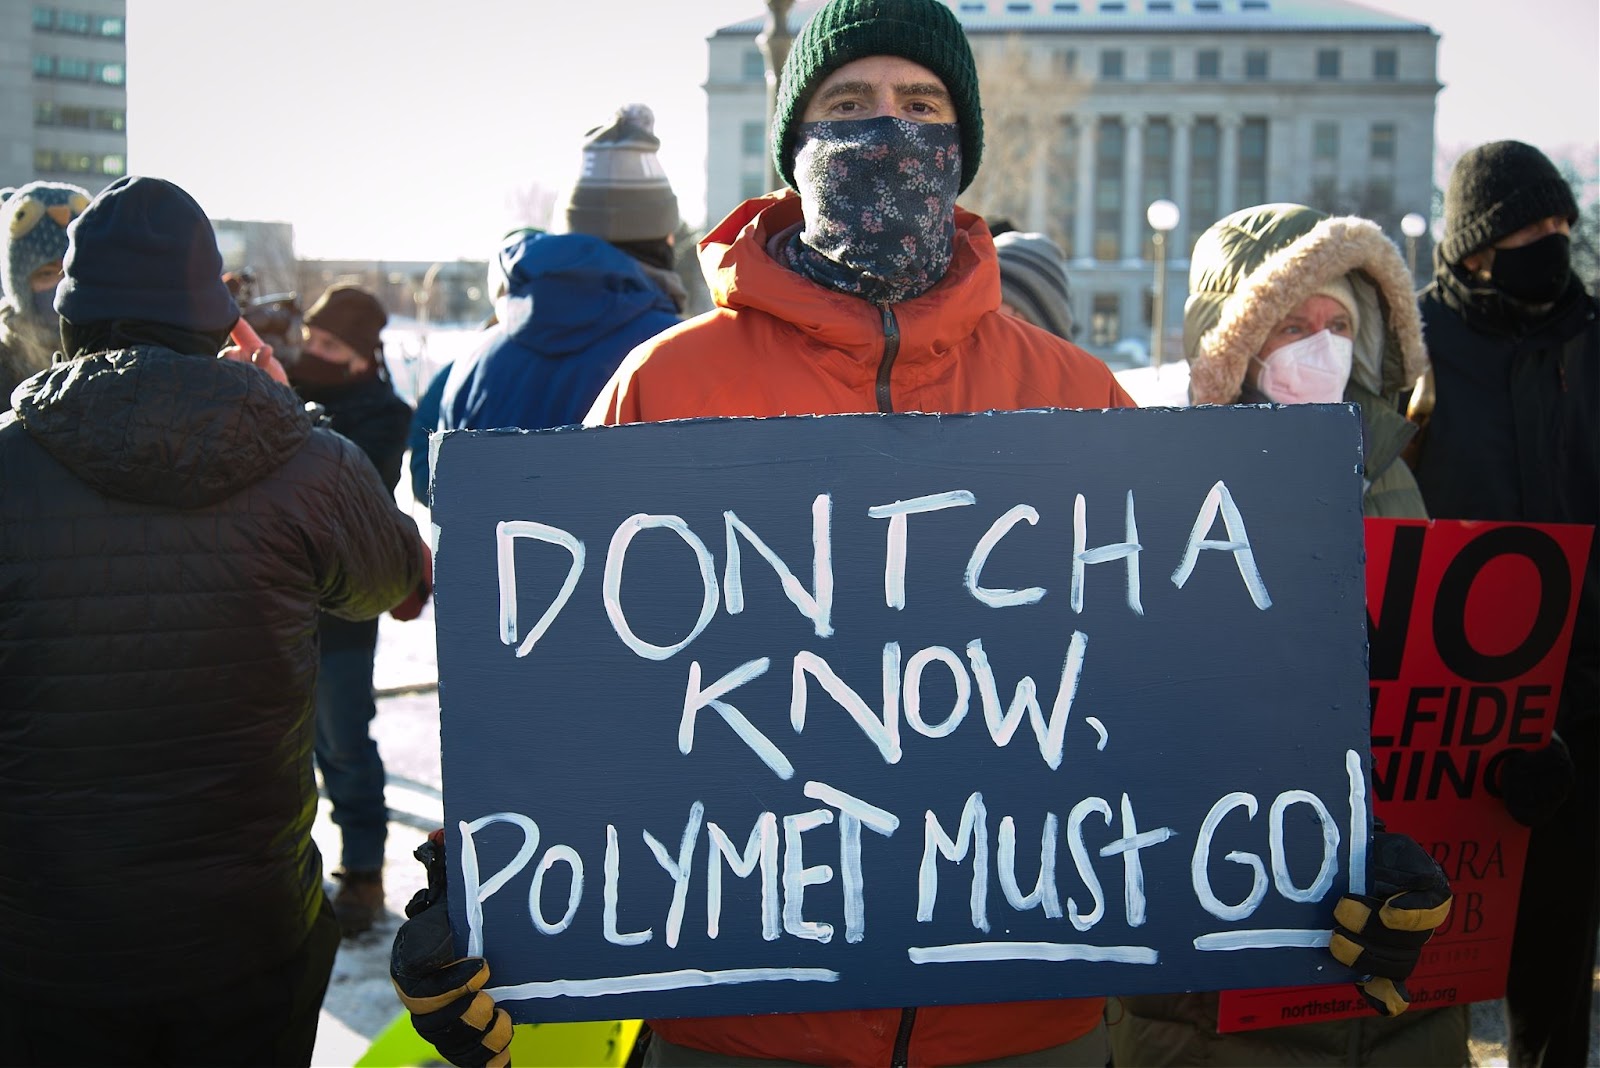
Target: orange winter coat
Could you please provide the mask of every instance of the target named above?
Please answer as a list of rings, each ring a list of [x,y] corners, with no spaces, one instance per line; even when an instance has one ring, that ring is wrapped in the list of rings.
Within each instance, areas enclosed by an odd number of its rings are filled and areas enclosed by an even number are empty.
[[[1000,312],[999,267],[991,236],[981,218],[957,208],[953,259],[945,278],[923,296],[882,309],[855,297],[823,289],[788,269],[767,254],[772,240],[802,221],[799,197],[783,192],[747,202],[721,222],[700,244],[700,258],[717,308],[640,344],[626,359],[590,411],[588,424],[613,424],[701,417],[755,417],[895,411],[954,413],[1046,407],[1098,408],[1135,406],[1104,364],[1069,343]],[[955,1065],[1037,1051],[1069,1042],[1092,1031],[1101,1020],[1104,998],[994,1004],[659,1020],[650,1026],[669,1042],[723,1055],[787,1060],[820,1065]]]

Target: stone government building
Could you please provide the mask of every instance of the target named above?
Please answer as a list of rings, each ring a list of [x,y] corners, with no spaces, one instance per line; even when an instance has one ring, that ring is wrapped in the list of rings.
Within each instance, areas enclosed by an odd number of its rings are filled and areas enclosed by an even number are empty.
[[[1291,201],[1374,219],[1403,247],[1399,219],[1410,211],[1428,216],[1432,197],[1438,36],[1430,27],[1347,0],[946,0],[969,33],[983,81],[986,133],[985,166],[961,203],[987,216],[1051,235],[1068,254],[1079,343],[1105,357],[1121,339],[1149,340],[1155,267],[1146,207],[1164,198],[1178,204],[1182,218],[1168,240],[1165,358],[1177,358],[1190,248],[1207,225],[1231,211],[1262,202]],[[765,15],[723,27],[709,39],[707,218],[718,220],[744,198],[767,191],[764,63],[755,43]],[[795,33],[820,4],[798,2],[789,17]],[[1429,248],[1418,250],[1419,270],[1427,270]]]

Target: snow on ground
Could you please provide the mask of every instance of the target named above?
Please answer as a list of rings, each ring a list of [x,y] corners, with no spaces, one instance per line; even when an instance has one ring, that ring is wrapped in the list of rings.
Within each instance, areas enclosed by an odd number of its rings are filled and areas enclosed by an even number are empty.
[[[1114,372],[1118,381],[1140,407],[1188,407],[1189,368],[1186,362],[1164,363],[1159,367],[1138,367]]]

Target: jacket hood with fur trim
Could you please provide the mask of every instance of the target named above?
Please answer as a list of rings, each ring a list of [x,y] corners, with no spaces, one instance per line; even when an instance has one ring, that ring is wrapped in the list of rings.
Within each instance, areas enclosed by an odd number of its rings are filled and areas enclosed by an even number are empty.
[[[1407,389],[1426,368],[1426,353],[1411,276],[1398,249],[1374,222],[1356,217],[1329,217],[1310,208],[1291,204],[1270,204],[1239,211],[1212,225],[1200,238],[1191,257],[1190,293],[1184,309],[1184,349],[1191,368],[1191,397],[1194,404],[1229,404],[1238,401],[1250,359],[1258,354],[1273,328],[1303,301],[1335,278],[1346,275],[1360,304],[1352,382],[1377,395],[1395,396]]]

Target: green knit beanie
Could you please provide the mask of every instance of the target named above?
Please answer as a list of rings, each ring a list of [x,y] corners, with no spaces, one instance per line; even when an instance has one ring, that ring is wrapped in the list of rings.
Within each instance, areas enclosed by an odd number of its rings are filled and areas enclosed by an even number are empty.
[[[851,61],[875,55],[896,56],[919,64],[936,73],[951,96],[960,130],[962,162],[961,190],[965,190],[977,173],[983,146],[983,122],[976,66],[966,35],[950,8],[937,0],[831,0],[809,20],[794,42],[783,69],[775,110],[773,145],[775,168],[789,186],[794,187],[793,162],[796,134],[813,89],[831,73]]]

